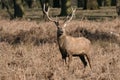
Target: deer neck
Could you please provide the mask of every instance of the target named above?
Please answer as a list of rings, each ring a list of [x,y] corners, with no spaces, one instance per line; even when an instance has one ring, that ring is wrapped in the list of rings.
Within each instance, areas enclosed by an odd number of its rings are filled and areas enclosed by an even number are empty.
[[[64,44],[66,38],[66,34],[61,34],[63,35],[57,36],[57,39],[59,47],[62,47]]]

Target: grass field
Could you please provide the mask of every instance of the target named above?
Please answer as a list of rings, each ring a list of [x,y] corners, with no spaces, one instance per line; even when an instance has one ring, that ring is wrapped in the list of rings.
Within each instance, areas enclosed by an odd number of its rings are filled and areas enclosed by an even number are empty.
[[[89,70],[89,67],[84,68],[84,67],[81,61],[78,57],[73,57],[73,60],[70,66],[69,70],[66,65],[63,65],[63,63],[60,52],[59,51],[56,38],[56,28],[54,24],[50,22],[45,22],[41,21],[41,22],[21,20],[11,20],[13,21],[1,19],[0,22],[0,80],[119,80],[120,78],[120,48],[120,20],[117,19],[110,21],[107,20],[102,22],[98,22],[85,20],[81,21],[74,20],[70,22],[66,28],[67,34],[72,35],[70,36],[78,37],[83,36],[91,40],[93,47],[93,51],[94,51],[91,57],[92,69],[92,71]],[[84,69],[85,71],[83,74]]]

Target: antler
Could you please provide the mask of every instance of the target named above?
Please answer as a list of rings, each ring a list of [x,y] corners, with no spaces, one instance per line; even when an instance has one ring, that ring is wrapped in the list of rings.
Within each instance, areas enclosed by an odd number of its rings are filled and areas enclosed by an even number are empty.
[[[72,14],[71,17],[69,18],[69,16],[67,16],[67,19],[64,21],[64,27],[66,27],[67,23],[69,23],[72,19],[75,13],[76,10],[76,8],[74,9],[72,8]],[[68,18],[69,18],[69,19]],[[68,20],[67,19],[68,19]]]
[[[49,9],[50,11],[49,7],[47,11],[46,11],[45,7],[46,9],[45,3],[43,9],[43,10],[45,14],[49,20],[49,21],[56,22],[57,22],[57,21],[50,18],[49,15]]]

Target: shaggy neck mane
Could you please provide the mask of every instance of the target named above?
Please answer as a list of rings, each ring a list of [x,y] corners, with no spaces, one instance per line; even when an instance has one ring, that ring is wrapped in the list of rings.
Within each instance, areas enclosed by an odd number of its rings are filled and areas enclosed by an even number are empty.
[[[65,37],[66,39],[66,34],[64,34],[60,36],[57,36],[57,39],[59,46],[63,46],[65,39],[66,41]]]

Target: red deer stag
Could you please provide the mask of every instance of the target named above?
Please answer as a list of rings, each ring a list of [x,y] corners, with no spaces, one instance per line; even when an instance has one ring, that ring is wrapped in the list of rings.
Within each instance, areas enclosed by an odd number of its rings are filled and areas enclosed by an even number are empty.
[[[49,16],[49,7],[47,12],[45,9],[45,4],[44,7],[44,12],[46,15],[49,21],[54,22],[57,28],[57,39],[59,47],[60,53],[61,51],[62,58],[66,63],[66,59],[68,56],[68,68],[72,60],[72,56],[76,56],[80,57],[80,58],[82,61],[84,65],[85,68],[88,64],[86,63],[89,63],[89,67],[91,68],[90,57],[91,48],[91,44],[90,40],[86,39],[85,37],[81,37],[77,38],[70,36],[66,34],[65,28],[68,22],[69,23],[72,19],[76,10],[73,10],[72,8],[72,13],[68,20],[64,21],[64,25],[60,25],[59,21],[51,19]],[[86,60],[87,58],[87,62]]]

